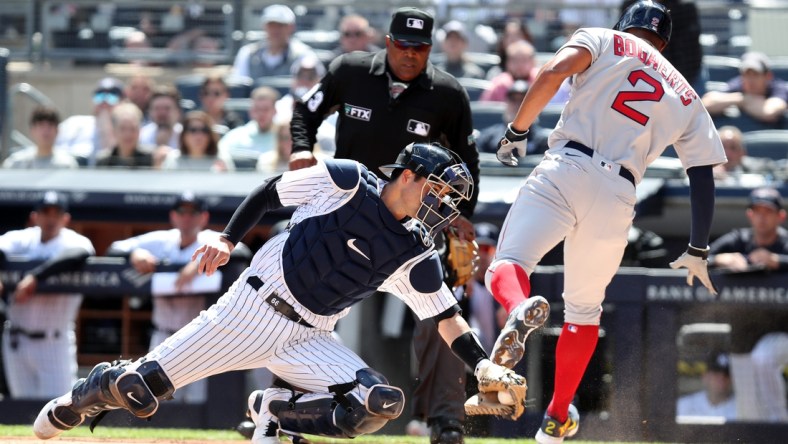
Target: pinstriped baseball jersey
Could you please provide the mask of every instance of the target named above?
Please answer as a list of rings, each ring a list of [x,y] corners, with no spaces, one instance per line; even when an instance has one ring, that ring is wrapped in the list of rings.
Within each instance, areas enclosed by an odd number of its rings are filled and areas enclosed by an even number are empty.
[[[637,183],[642,179],[646,167],[658,157],[672,143],[685,168],[724,163],[726,159],[718,134],[708,113],[695,92],[686,80],[656,49],[643,40],[631,34],[600,28],[585,28],[577,31],[563,47],[579,47],[587,49],[592,54],[592,62],[589,68],[573,77],[571,96],[554,131],[549,138],[550,148],[562,147],[566,141],[573,140],[592,148],[603,157],[623,166],[633,173]],[[589,112],[588,104],[605,104],[610,108],[603,114]]]
[[[7,309],[7,318],[13,328],[21,329],[29,334],[34,332],[45,337],[35,338],[22,334],[9,334],[8,329],[3,336],[3,351],[5,359],[5,373],[12,398],[43,398],[53,396],[70,389],[76,380],[77,372],[76,339],[74,331],[76,317],[83,298],[78,294],[55,294],[47,293],[34,295],[24,303],[10,303]],[[47,260],[56,256],[66,249],[81,248],[95,255],[94,247],[89,239],[67,228],[62,228],[57,236],[45,243],[41,243],[41,230],[38,226],[11,231],[0,236],[0,248],[7,256],[27,260]]]
[[[266,367],[289,383],[313,392],[326,393],[329,386],[354,380],[358,369],[369,367],[357,355],[334,339],[331,334],[335,323],[349,311],[351,305],[375,288],[396,294],[422,319],[440,314],[456,304],[454,296],[443,283],[439,261],[432,244],[423,244],[420,224],[413,220],[397,222],[379,198],[383,184],[362,165],[348,160],[328,160],[310,168],[284,173],[275,187],[283,205],[298,205],[292,216],[290,229],[270,239],[255,255],[250,266],[215,304],[148,354],[146,358],[158,361],[176,388],[206,377],[226,371]],[[265,299],[275,293],[314,328],[304,326],[277,312]],[[353,277],[341,276],[339,287],[352,292],[348,294],[328,291],[336,285],[337,275],[319,271],[324,264],[336,270],[349,270]],[[302,267],[306,272],[318,275],[306,285],[285,278],[288,273],[299,276],[292,267]],[[308,240],[310,247],[296,253],[298,242],[288,247],[289,238],[295,235]],[[387,243],[380,240],[381,233],[386,233],[408,248],[403,250],[401,246],[387,250]],[[249,276],[257,276],[264,284],[258,290],[247,282]],[[325,308],[329,314],[321,315],[305,306]]]

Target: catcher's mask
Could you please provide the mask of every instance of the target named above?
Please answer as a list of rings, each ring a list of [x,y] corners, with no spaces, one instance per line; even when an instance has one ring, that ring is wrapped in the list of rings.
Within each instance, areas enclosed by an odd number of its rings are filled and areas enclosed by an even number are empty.
[[[651,0],[641,0],[631,5],[622,15],[616,24],[613,29],[619,31],[625,31],[632,28],[639,28],[648,30],[658,35],[666,44],[670,41],[672,30],[672,21],[669,10],[663,5]]]
[[[409,169],[417,175],[427,179],[424,185],[426,191],[420,207],[415,217],[423,224],[431,236],[446,226],[459,215],[458,205],[464,200],[470,200],[473,192],[473,181],[466,166],[456,154],[436,143],[411,143],[401,151],[394,164],[385,165],[380,167],[381,172],[389,178],[395,169]]]

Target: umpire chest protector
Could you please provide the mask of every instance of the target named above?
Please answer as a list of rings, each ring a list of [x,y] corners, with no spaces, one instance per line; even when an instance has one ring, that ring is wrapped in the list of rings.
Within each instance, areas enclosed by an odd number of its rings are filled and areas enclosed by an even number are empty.
[[[335,211],[307,218],[292,227],[282,251],[283,272],[286,284],[297,300],[313,313],[325,316],[333,315],[369,296],[404,263],[427,251],[431,246],[424,243],[419,232],[409,230],[389,212],[380,197],[377,177],[362,166],[358,168],[355,162],[344,160],[326,161],[327,168],[336,186],[353,194]],[[424,292],[436,292],[441,286],[441,270],[437,254],[411,269],[411,284],[418,290]]]

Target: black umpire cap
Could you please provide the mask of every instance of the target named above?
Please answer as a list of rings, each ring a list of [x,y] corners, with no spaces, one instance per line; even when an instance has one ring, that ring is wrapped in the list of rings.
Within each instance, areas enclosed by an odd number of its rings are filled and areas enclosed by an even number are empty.
[[[426,12],[414,7],[404,7],[397,10],[392,16],[389,33],[392,39],[422,43],[432,45],[432,34],[434,22],[434,18]]]
[[[42,197],[37,203],[35,207],[36,212],[49,207],[56,208],[64,212],[68,212],[68,200],[66,196],[62,193],[52,190],[45,192]]]

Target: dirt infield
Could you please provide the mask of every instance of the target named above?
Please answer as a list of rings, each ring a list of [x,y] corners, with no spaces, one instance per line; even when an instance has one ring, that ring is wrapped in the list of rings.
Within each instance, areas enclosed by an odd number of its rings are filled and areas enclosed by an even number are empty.
[[[112,443],[123,444],[198,444],[202,443],[219,444],[237,444],[245,442],[238,440],[228,440],[224,441],[216,440],[205,441],[197,440],[154,440],[132,439],[108,438],[58,438],[46,441],[40,440],[34,437],[25,438],[23,437],[0,437],[0,443],[7,444],[29,444],[34,442],[39,443],[57,443],[80,444]]]

